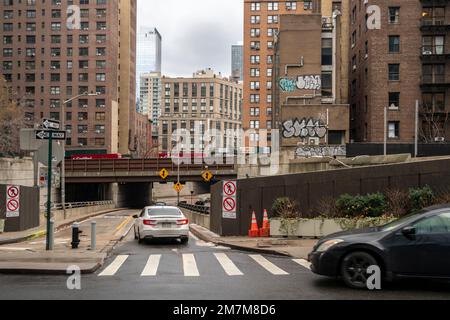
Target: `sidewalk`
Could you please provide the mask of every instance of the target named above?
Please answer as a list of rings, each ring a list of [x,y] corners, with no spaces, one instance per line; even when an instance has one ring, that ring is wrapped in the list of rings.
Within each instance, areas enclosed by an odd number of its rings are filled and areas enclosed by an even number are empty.
[[[192,224],[190,226],[191,232],[201,240],[214,243],[221,246],[224,246],[239,250],[248,251],[266,254],[273,254],[287,256],[299,259],[307,259],[308,255],[313,249],[317,242],[317,240],[311,239],[296,239],[292,240],[288,239],[260,238],[238,237],[222,237],[199,225]]]
[[[66,275],[68,266],[78,266],[83,274],[92,273],[99,269],[103,264],[108,255],[118,243],[126,237],[132,228],[134,221],[131,216],[137,212],[130,210],[109,210],[105,212],[100,212],[78,219],[83,221],[80,225],[80,230],[84,232],[80,236],[81,243],[79,249],[73,250],[71,247],[71,241],[72,231],[70,227],[73,221],[68,222],[64,221],[59,225],[59,231],[55,233],[54,250],[50,252],[45,250],[45,245],[46,241],[44,237],[13,244],[0,246],[0,273],[17,274],[49,274]],[[97,224],[97,245],[95,251],[90,249],[91,237],[91,222],[95,216]],[[28,237],[37,237],[36,233]]]

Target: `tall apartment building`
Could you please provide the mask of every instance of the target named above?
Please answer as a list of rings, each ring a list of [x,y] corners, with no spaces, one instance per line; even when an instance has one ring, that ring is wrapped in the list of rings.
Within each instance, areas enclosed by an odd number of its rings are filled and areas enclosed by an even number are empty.
[[[161,35],[157,29],[153,27],[141,27],[137,35],[137,48],[136,79],[137,97],[139,98],[140,94],[139,90],[140,86],[140,75],[153,72],[157,72],[161,73],[162,65],[162,39]]]
[[[66,127],[69,132],[67,143],[68,153],[79,152],[112,153],[119,152],[127,154],[134,131],[133,113],[130,106],[134,104],[134,95],[128,96],[126,92],[130,88],[134,91],[134,53],[136,10],[136,0],[70,1],[75,7],[68,7],[67,1],[31,1],[10,0],[0,2],[0,9],[2,16],[0,51],[0,61],[3,75],[13,88],[18,98],[22,99],[27,120],[32,124],[40,123],[42,118],[60,119],[65,118]],[[87,92],[97,94],[96,96],[82,96],[65,106],[65,114],[61,114],[63,101]],[[77,24],[77,12],[82,20]],[[129,87],[121,87],[129,82]]]
[[[141,74],[140,79],[140,113],[146,115],[153,125],[152,128],[152,136],[157,138],[158,132],[158,120],[161,115],[162,111],[161,107],[162,101],[162,80],[161,73],[157,72],[147,73]]]
[[[347,34],[342,33],[342,28],[348,25],[348,7],[346,2],[333,1],[333,6],[322,6],[322,13],[314,13],[306,15],[281,15],[279,19],[280,28],[275,43],[273,77],[273,81],[276,85],[272,88],[273,100],[273,125],[281,131],[281,147],[283,151],[287,151],[291,158],[296,158],[314,156],[346,156],[345,144],[349,142],[349,111],[347,85],[348,80],[348,65],[347,61],[349,44]],[[344,51],[345,59],[341,59]]]
[[[350,29],[351,49],[349,57],[351,63],[350,78],[350,87],[352,138],[355,142],[383,143],[386,124],[388,143],[413,143],[415,138],[416,99],[420,104],[419,140],[423,142],[435,142],[450,141],[450,105],[449,101],[450,75],[450,50],[448,45],[450,8],[450,1],[430,0],[406,0],[398,1],[372,0],[367,3],[351,0]],[[380,27],[373,23],[377,17],[376,13],[366,13],[369,5],[377,5],[381,11]],[[384,114],[387,107],[387,120]]]
[[[191,142],[190,147],[194,155],[196,147],[203,150],[206,146],[204,132],[216,128],[221,134],[223,148],[237,147],[237,140],[232,141],[233,146],[229,145],[226,130],[241,130],[242,90],[242,85],[223,77],[219,74],[215,74],[212,69],[197,71],[192,78],[162,78],[163,94],[163,106],[162,115],[159,120],[159,155],[164,156],[169,154],[174,146],[172,139],[172,133],[178,129],[186,129],[191,135]],[[196,146],[196,138],[200,145]]]
[[[243,45],[233,45],[231,51],[232,57],[231,66],[232,64],[231,76],[233,80],[239,81],[243,81]]]
[[[319,4],[316,0],[312,1],[292,1],[244,0],[244,92],[243,125],[244,129],[265,129],[271,126],[272,118],[272,95],[271,91],[273,86],[272,80],[273,72],[274,44],[276,35],[279,29],[279,16],[285,14],[309,14],[319,9]]]

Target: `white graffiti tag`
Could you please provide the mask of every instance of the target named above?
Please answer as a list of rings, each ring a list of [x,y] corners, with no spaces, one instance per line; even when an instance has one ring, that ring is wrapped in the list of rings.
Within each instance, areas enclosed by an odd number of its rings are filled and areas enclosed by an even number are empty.
[[[316,147],[302,146],[297,148],[295,155],[297,159],[299,158],[322,157],[338,157],[340,156],[345,157],[346,155],[346,146],[332,146]]]
[[[297,119],[293,120],[293,119],[288,120],[283,123],[283,137],[287,139],[294,138],[323,138],[326,136],[328,129],[323,125],[320,120],[308,119],[305,118],[300,121]]]
[[[310,75],[308,76],[299,76],[297,82],[297,88],[301,90],[321,90],[322,85],[321,82],[321,76],[317,75],[318,76]]]

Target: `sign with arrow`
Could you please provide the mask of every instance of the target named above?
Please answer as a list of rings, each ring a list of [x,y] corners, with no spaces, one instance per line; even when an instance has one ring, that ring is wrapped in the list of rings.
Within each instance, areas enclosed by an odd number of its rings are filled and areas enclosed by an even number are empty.
[[[36,139],[43,140],[49,140],[50,138],[50,134],[52,135],[52,139],[55,140],[66,140],[66,132],[64,131],[52,131],[43,130],[39,131],[36,131]]]
[[[206,170],[208,171],[203,172],[202,177],[205,182],[210,182],[214,176],[213,175],[210,171]]]
[[[166,180],[169,175],[169,174],[168,170],[164,168],[164,169],[161,170],[159,174],[162,179],[165,180]]]
[[[42,124],[44,128],[44,129],[49,130],[59,130],[61,129],[61,125],[59,121],[55,120],[45,119],[44,117]]]

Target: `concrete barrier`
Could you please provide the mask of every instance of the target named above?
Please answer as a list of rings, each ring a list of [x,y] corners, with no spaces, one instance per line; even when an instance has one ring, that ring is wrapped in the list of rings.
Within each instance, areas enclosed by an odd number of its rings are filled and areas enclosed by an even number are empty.
[[[107,204],[94,206],[90,206],[68,209],[66,211],[66,219],[74,219],[91,214],[97,212],[108,210],[112,210],[116,208],[115,204]],[[59,222],[65,220],[64,214],[64,210],[52,210],[52,214],[55,222]],[[45,221],[45,215],[44,212],[41,216],[41,221]]]
[[[210,229],[210,215],[202,214],[191,211],[186,209],[182,209],[183,212],[192,224],[196,224],[203,227]]]

